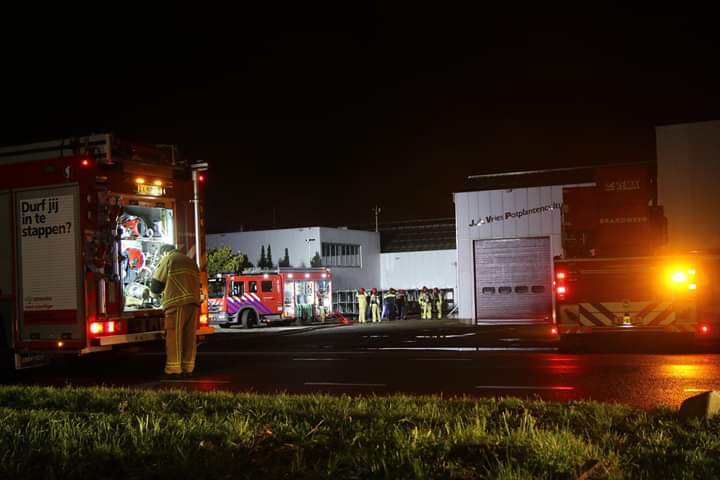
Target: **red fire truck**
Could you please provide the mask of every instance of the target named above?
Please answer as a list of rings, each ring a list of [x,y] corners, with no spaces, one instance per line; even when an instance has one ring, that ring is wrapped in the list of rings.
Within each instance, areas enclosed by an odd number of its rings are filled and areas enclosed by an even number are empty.
[[[108,134],[72,139],[0,148],[0,252],[0,350],[16,369],[31,365],[36,359],[62,353],[83,354],[110,349],[117,345],[160,339],[163,328],[163,315],[158,299],[149,293],[149,282],[159,261],[158,250],[162,244],[173,244],[187,251],[205,269],[204,250],[203,187],[205,164],[192,165],[180,158],[174,146],[148,146],[123,142]],[[203,304],[197,335],[211,334],[213,329],[207,325],[207,307]],[[207,297],[206,274],[202,286]]]
[[[666,238],[666,222],[662,207],[657,205],[654,168],[646,163],[596,168],[594,186],[564,188],[562,232],[563,256],[555,260],[555,283],[556,317],[559,333],[566,344],[571,344],[583,334],[611,333],[625,335],[641,332],[676,333],[699,340],[717,340],[720,327],[720,255],[704,252],[689,252],[685,254],[661,254]]]
[[[245,271],[240,274],[226,274],[210,280],[210,322],[222,326],[241,325],[246,328],[250,328],[261,323],[269,324],[294,322],[300,324],[315,321],[324,321],[328,318],[341,317],[339,313],[332,311],[332,272],[326,268],[281,268],[273,271]]]

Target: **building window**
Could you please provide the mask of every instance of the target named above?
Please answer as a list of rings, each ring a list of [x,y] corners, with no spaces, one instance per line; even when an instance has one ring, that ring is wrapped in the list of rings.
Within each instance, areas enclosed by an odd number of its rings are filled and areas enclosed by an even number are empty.
[[[330,243],[322,242],[321,248],[322,262],[323,266],[332,267],[362,267],[361,250],[360,245]]]

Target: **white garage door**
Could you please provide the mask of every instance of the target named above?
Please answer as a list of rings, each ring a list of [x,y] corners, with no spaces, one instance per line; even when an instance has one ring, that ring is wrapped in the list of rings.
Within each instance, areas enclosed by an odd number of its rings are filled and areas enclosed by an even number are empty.
[[[496,239],[475,240],[474,245],[476,323],[512,322],[523,323],[548,322],[552,317],[552,274],[550,242],[549,237]]]

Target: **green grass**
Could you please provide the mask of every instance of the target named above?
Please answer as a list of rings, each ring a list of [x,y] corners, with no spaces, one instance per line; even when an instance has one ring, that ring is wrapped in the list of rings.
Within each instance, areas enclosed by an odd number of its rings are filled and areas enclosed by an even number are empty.
[[[598,460],[611,478],[718,478],[720,467],[720,419],[682,423],[669,408],[647,412],[616,405],[581,402],[563,404],[513,399],[452,399],[433,397],[353,397],[266,395],[90,388],[0,387],[0,478],[128,478],[219,479],[234,478],[322,478],[343,479],[366,478],[426,478],[573,479]]]

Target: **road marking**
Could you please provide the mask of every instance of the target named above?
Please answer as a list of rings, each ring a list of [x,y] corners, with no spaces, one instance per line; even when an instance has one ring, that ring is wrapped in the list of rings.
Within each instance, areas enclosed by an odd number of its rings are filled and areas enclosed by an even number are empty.
[[[482,385],[473,387],[476,389],[486,389],[509,390],[551,390],[566,391],[570,391],[575,389],[575,387],[569,386],[500,386],[487,386]]]
[[[163,379],[160,383],[191,383],[214,384],[227,384],[231,383],[230,381],[216,380],[198,380],[176,379]]]
[[[406,350],[410,351],[414,350],[427,351],[445,351],[468,352],[493,351],[510,351],[514,352],[533,351],[557,351],[557,347],[374,347],[367,350],[396,351],[402,351]]]
[[[361,383],[355,383],[333,382],[305,382],[304,385],[311,386],[342,386],[365,387],[386,387],[386,384]]]
[[[296,361],[345,361],[348,359],[338,358],[294,358],[291,360]]]
[[[473,359],[467,358],[415,358],[411,360],[418,361],[470,361]]]

